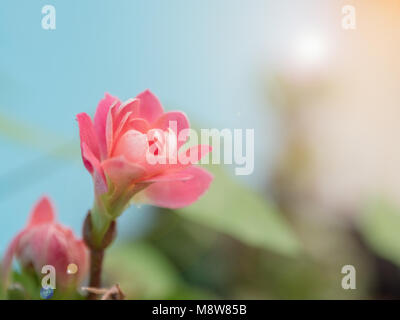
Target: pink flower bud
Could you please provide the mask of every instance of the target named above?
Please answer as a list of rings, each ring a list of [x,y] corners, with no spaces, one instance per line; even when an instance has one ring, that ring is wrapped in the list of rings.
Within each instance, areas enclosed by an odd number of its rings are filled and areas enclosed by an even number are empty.
[[[180,150],[187,138],[186,133],[189,129],[189,123],[184,113],[180,112],[164,112],[158,98],[148,90],[122,104],[117,98],[107,94],[99,103],[93,122],[85,112],[77,115],[80,131],[81,147],[83,163],[93,178],[96,197],[96,211],[100,211],[105,219],[115,219],[126,208],[133,196],[143,202],[167,208],[179,208],[192,204],[207,190],[213,178],[211,174],[205,170],[191,164],[199,160],[211,150],[211,146],[195,146],[186,151]],[[180,153],[189,154],[191,159],[196,161],[184,162],[180,160]],[[161,158],[165,161],[153,161]]]
[[[11,242],[3,260],[3,280],[7,284],[13,258],[17,259],[23,268],[33,267],[39,278],[45,277],[42,271],[43,266],[50,265],[54,267],[56,271],[56,277],[57,289],[69,288],[78,285],[87,273],[88,261],[88,254],[87,249],[83,241],[76,238],[71,230],[55,221],[55,211],[50,201],[47,197],[42,197],[34,207],[27,225]],[[68,270],[68,266],[73,266],[72,270]]]

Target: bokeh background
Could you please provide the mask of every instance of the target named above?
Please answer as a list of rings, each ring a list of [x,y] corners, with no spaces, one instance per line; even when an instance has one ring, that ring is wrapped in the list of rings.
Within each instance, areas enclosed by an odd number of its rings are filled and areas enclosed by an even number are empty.
[[[400,147],[398,140],[400,133],[400,42],[400,3],[395,0],[205,0],[201,1],[167,0],[100,0],[2,0],[0,15],[0,254],[4,252],[10,240],[25,224],[30,208],[43,193],[52,196],[57,207],[59,220],[70,226],[79,234],[83,219],[93,200],[91,179],[81,164],[76,114],[84,111],[93,115],[98,102],[106,91],[125,100],[149,87],[160,99],[166,110],[184,110],[196,128],[251,128],[255,130],[255,171],[249,176],[236,177],[232,166],[211,166],[215,180],[209,192],[197,203],[185,209],[173,211],[146,206],[133,206],[118,220],[119,236],[106,258],[106,284],[111,285],[117,282],[130,299],[224,298],[245,299],[319,299],[400,298]],[[353,265],[357,272],[356,290],[344,290],[341,285],[343,265]],[[47,4],[56,7],[56,30],[41,29],[42,7]],[[342,29],[342,8],[352,4],[356,10],[356,30]]]

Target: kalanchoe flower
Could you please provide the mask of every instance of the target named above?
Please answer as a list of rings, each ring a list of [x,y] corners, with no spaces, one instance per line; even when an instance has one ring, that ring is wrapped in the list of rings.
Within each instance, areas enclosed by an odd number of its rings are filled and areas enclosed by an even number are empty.
[[[13,258],[17,259],[23,268],[32,268],[39,277],[43,277],[42,270],[43,266],[50,265],[54,267],[56,271],[57,290],[60,289],[75,288],[83,279],[87,273],[88,265],[88,251],[83,241],[76,238],[71,230],[55,221],[55,211],[50,201],[47,197],[42,197],[34,207],[27,225],[23,230],[18,233],[9,246],[3,259],[2,276],[4,283],[7,284],[9,279]],[[67,269],[70,264],[75,264],[78,268],[76,273],[72,274],[67,273]]]
[[[212,180],[211,174],[199,167],[192,165],[212,149],[208,146],[197,146],[182,150],[186,140],[189,123],[185,115],[181,112],[164,112],[160,102],[157,97],[147,90],[136,97],[121,104],[119,99],[107,94],[100,102],[94,117],[94,123],[86,113],[77,114],[77,119],[79,124],[82,156],[85,167],[93,177],[96,201],[92,213],[92,220],[95,229],[101,229],[104,234],[108,224],[122,213],[133,197],[143,202],[166,208],[179,208],[189,205],[198,199],[208,188]],[[166,161],[162,163],[155,163],[148,160],[152,157],[163,157]],[[182,161],[180,157],[182,153],[192,159],[189,163]]]

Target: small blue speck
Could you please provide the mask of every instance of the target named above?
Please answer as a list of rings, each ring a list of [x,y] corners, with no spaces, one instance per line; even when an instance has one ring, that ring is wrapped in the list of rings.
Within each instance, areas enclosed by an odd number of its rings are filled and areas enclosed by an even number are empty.
[[[53,296],[54,292],[54,289],[53,289],[49,287],[44,287],[46,288],[42,288],[40,292],[40,295],[42,299],[49,299]]]

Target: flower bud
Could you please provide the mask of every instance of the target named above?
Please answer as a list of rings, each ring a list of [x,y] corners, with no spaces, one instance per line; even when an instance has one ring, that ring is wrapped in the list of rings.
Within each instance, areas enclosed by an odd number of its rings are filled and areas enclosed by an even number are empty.
[[[23,230],[18,233],[12,241],[7,250],[3,260],[2,273],[3,280],[7,288],[8,280],[10,274],[12,262],[14,258],[19,262],[23,270],[32,268],[38,277],[42,279],[45,275],[42,272],[43,267],[47,265],[54,267],[56,274],[56,289],[69,289],[77,286],[83,279],[87,272],[88,264],[88,254],[87,249],[83,241],[75,237],[72,230],[60,224],[55,221],[55,211],[50,201],[47,197],[42,197],[34,207],[27,225]]]

